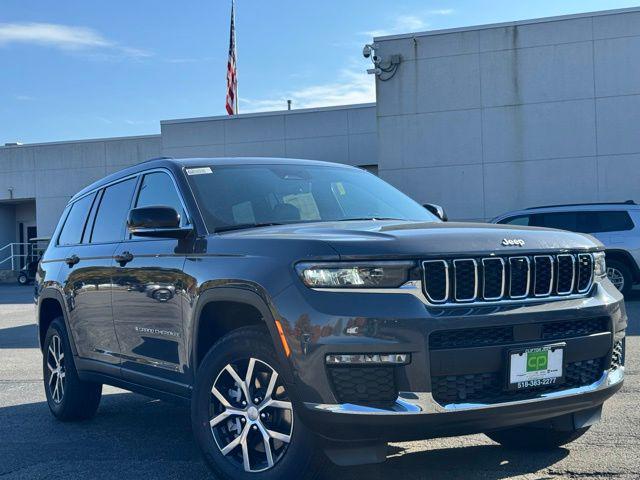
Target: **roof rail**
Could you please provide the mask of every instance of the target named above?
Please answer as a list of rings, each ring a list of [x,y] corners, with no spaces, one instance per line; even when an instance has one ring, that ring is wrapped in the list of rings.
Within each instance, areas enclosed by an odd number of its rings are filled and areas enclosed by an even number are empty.
[[[168,156],[159,156],[161,157],[156,157],[141,161],[137,165],[146,163],[158,160],[172,160],[175,158]]]
[[[604,202],[582,203],[567,204],[547,205],[541,206],[529,207],[524,210],[529,210],[545,208],[568,207],[580,206],[601,205],[638,205],[634,200],[627,200],[620,202]]]

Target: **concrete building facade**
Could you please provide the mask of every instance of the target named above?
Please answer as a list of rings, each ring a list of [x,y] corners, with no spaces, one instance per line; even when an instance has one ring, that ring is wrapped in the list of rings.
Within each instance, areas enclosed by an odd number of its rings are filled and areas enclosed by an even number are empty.
[[[388,80],[376,79],[376,103],[303,110],[162,121],[158,135],[0,147],[0,246],[37,236],[50,235],[67,200],[83,186],[113,171],[154,157],[245,156],[275,156],[317,159],[360,166],[375,172],[417,200],[442,204],[454,220],[485,220],[507,210],[548,203],[608,201],[640,198],[640,8],[494,25],[375,38],[374,45],[383,62],[398,54],[401,60],[395,75]]]
[[[378,156],[380,175],[420,201],[438,201],[447,207],[452,217],[462,219],[488,219],[507,210],[548,203],[611,201],[639,198],[640,164],[640,10],[631,9],[446,31],[401,35],[376,39],[377,53],[384,59],[396,53],[403,56],[396,75],[389,81],[377,81]]]

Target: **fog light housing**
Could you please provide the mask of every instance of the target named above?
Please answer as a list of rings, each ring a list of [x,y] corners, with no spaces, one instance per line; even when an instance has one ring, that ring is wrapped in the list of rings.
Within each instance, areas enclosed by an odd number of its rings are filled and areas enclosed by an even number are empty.
[[[405,365],[411,362],[411,355],[407,353],[385,353],[381,354],[327,354],[325,360],[327,365]]]

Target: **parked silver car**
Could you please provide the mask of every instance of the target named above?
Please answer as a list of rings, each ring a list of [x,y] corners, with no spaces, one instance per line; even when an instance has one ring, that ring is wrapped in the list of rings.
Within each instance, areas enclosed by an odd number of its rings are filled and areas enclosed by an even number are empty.
[[[625,294],[629,293],[634,284],[640,284],[640,206],[631,200],[625,202],[613,203],[579,204],[556,205],[531,208],[505,213],[491,220],[492,223],[546,227],[591,234],[603,243],[606,248],[607,273],[613,284]]]

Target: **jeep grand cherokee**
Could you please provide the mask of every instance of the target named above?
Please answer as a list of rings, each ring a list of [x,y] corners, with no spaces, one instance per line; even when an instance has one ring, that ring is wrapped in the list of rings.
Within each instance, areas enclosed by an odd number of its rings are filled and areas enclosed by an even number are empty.
[[[327,458],[340,465],[383,461],[387,442],[483,432],[506,447],[545,448],[570,443],[599,420],[603,403],[623,385],[626,316],[623,298],[607,278],[603,246],[590,236],[541,228],[446,222],[381,180],[357,168],[314,161],[279,159],[155,159],[110,175],[79,192],[70,200],[39,267],[36,297],[46,396],[51,413],[63,421],[86,419],[96,414],[104,383],[155,397],[190,402],[193,433],[208,465],[221,479],[314,477]]]

